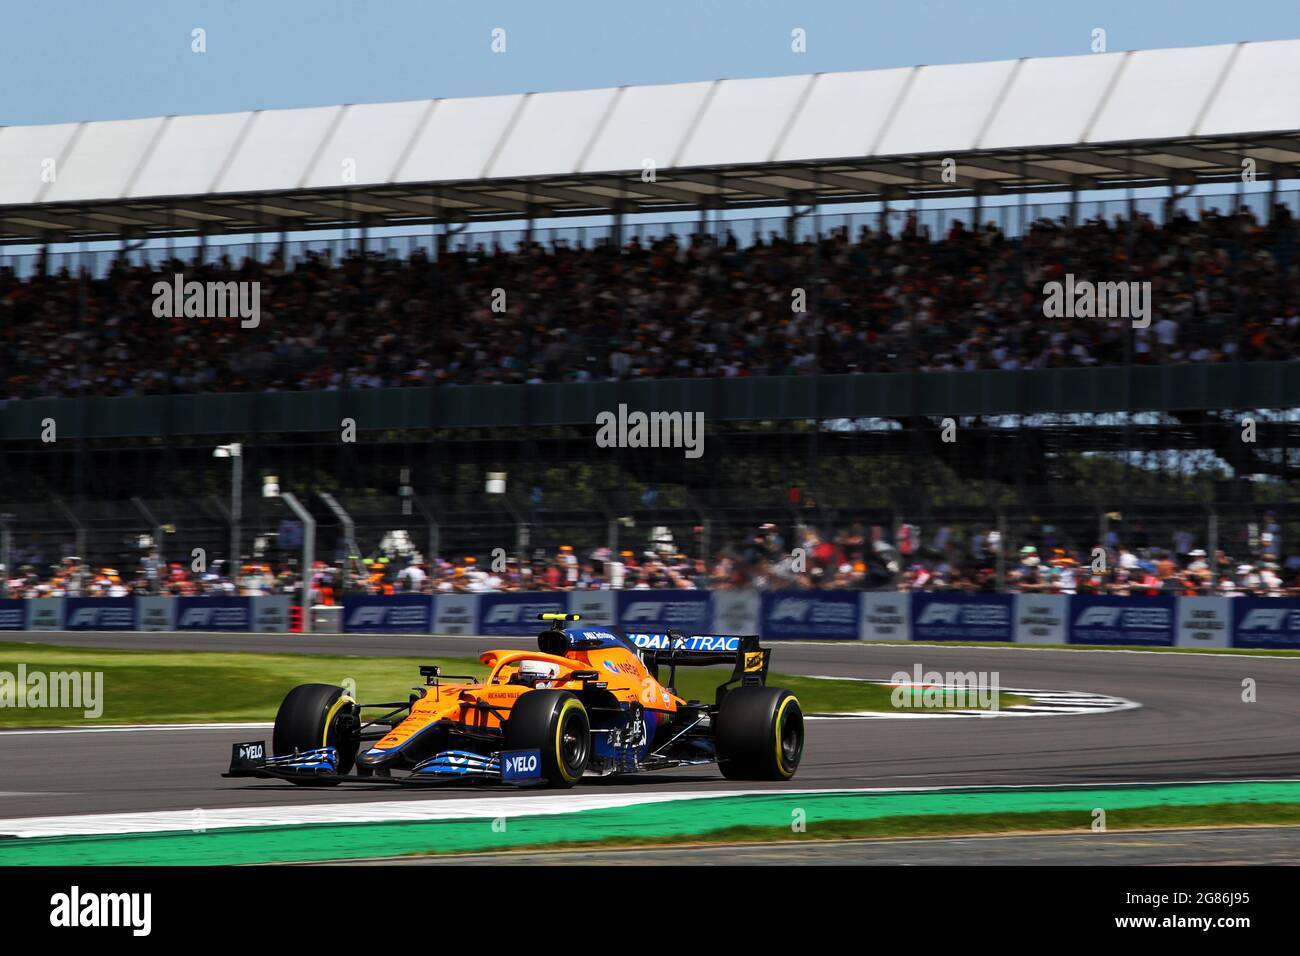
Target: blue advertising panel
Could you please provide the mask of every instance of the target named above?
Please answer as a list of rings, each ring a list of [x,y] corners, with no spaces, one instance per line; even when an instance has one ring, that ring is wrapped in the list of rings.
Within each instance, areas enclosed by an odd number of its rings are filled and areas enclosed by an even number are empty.
[[[0,630],[24,630],[26,625],[26,608],[24,599],[0,599]]]
[[[65,600],[65,629],[72,631],[111,631],[118,630],[129,631],[135,629],[135,600],[130,597],[70,597]]]
[[[1172,595],[1147,596],[1143,595],[1074,595],[1070,599],[1068,643],[1087,644],[1141,646],[1174,646],[1176,635],[1176,597]]]
[[[500,757],[501,778],[503,782],[510,783],[529,781],[540,779],[540,750],[518,750],[503,752]]]
[[[512,592],[508,593],[482,593],[479,597],[479,633],[488,636],[526,636],[538,633],[550,626],[538,621],[538,615],[544,613],[568,613],[568,594],[564,592]]]
[[[617,622],[627,631],[661,631],[671,628],[685,634],[708,634],[712,627],[712,605],[709,592],[686,590],[647,590],[618,591]]]
[[[1232,647],[1274,649],[1300,649],[1300,598],[1289,597],[1269,598],[1243,598],[1232,599]]]
[[[223,595],[219,597],[177,597],[176,629],[180,631],[249,631],[253,630],[249,598]]]
[[[914,592],[911,612],[913,640],[922,641],[1012,641],[1014,635],[1013,594],[963,592]]]
[[[433,597],[429,595],[413,594],[386,595],[353,595],[344,597],[343,602],[344,631],[349,632],[406,632],[427,634],[431,632],[433,608]]]
[[[776,591],[762,593],[761,598],[760,632],[765,639],[795,640],[800,639],[841,640],[854,640],[859,638],[860,591]]]

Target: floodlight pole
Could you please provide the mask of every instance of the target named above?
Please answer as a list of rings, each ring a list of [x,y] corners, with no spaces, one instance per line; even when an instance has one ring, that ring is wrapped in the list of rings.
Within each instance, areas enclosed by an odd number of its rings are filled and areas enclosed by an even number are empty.
[[[83,564],[88,562],[86,530],[84,525],[62,498],[56,497],[55,502],[73,527],[78,555]]]
[[[241,539],[242,501],[242,447],[237,443],[230,446],[230,454],[232,461],[231,514],[231,557],[232,567],[239,568],[241,561],[240,551]]]
[[[351,570],[353,558],[360,560],[360,550],[355,539],[355,523],[351,517],[330,493],[320,491],[319,496],[331,511],[339,522],[343,530],[345,543],[348,553],[345,558],[343,569],[343,584],[345,593],[350,591],[350,586],[352,574]]]
[[[531,539],[529,524],[519,510],[514,507],[508,494],[502,492],[501,497],[503,505],[513,520],[516,528],[516,554],[522,569],[527,560],[526,551]]]
[[[0,576],[0,597],[9,598],[9,581],[13,576],[12,559],[12,538],[11,523],[13,516],[9,514],[0,514],[0,565],[4,570],[3,576]]]
[[[999,535],[999,545],[996,557],[996,586],[999,593],[1004,592],[1006,588],[1006,556],[1008,545],[1006,514],[999,509],[996,520]]]
[[[420,497],[412,495],[410,499],[426,521],[428,537],[426,561],[431,569],[439,556],[440,546],[440,539],[439,526],[435,512],[423,502]]]
[[[303,525],[301,581],[301,598],[303,606],[302,633],[307,634],[311,633],[311,591],[313,572],[316,521],[292,493],[282,491],[280,496],[293,511]]]
[[[1219,569],[1216,558],[1219,545],[1219,526],[1218,515],[1212,502],[1208,507],[1207,532],[1207,558],[1206,563],[1211,572],[1211,593],[1220,595],[1220,584]]]

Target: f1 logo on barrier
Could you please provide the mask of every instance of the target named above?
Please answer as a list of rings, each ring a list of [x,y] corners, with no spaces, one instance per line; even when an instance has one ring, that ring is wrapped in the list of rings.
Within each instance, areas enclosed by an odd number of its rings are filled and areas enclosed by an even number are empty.
[[[205,627],[211,623],[215,610],[211,608],[190,608],[184,612],[179,623],[180,628]]]
[[[683,592],[696,596],[674,600],[627,600],[617,617],[625,624],[659,624],[700,629],[706,628],[712,617],[712,605],[707,594],[696,592]]]
[[[501,755],[501,773],[503,782],[523,782],[540,778],[540,750],[524,750],[504,752]]]
[[[1256,609],[1249,611],[1239,626],[1241,630],[1281,630],[1290,612],[1286,609]]]
[[[134,612],[132,607],[117,607],[94,606],[77,608],[68,617],[66,624],[67,629],[92,629],[96,628],[113,629],[130,629],[134,622]]]
[[[651,602],[636,602],[629,605],[622,618],[627,621],[657,621],[663,608],[662,604]]]
[[[561,613],[563,606],[559,603],[531,603],[527,604],[499,604],[491,609],[484,620],[485,624],[513,624],[521,621],[534,621],[540,613]]]
[[[952,603],[940,603],[936,602],[928,605],[924,610],[917,621],[917,625],[940,624],[957,624],[962,609],[960,604]]]
[[[361,607],[355,610],[348,620],[348,627],[382,627],[386,622],[387,607],[379,605],[370,605]]]
[[[811,602],[807,600],[787,598],[780,600],[771,616],[774,621],[786,620],[805,621],[811,608]]]
[[[1075,627],[1114,627],[1118,625],[1122,612],[1122,608],[1115,606],[1098,606],[1085,609],[1078,617],[1075,622]]]

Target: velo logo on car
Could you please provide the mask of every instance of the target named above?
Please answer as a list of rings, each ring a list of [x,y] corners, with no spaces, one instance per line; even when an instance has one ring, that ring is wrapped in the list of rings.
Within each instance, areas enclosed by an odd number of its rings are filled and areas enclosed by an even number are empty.
[[[249,760],[262,760],[265,756],[265,742],[238,744],[240,759]]]
[[[540,750],[535,750],[504,752],[501,756],[501,768],[502,780],[508,782],[536,779],[540,774]]]

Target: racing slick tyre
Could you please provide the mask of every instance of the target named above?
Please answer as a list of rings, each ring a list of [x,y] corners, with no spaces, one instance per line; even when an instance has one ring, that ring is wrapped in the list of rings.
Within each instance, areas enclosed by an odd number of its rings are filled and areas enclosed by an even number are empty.
[[[523,694],[516,702],[505,725],[505,750],[538,750],[540,754],[540,775],[550,786],[566,788],[574,786],[582,776],[591,755],[591,733],[588,715],[581,701],[570,692],[547,689],[536,689]]]
[[[346,775],[353,767],[359,746],[356,702],[340,687],[322,684],[303,684],[292,689],[281,704],[275,719],[272,746],[274,755],[281,756],[328,746],[335,746],[338,760],[337,773]],[[306,780],[293,782],[316,783],[320,781]]]
[[[787,690],[760,686],[741,686],[724,694],[715,722],[715,735],[719,769],[727,779],[780,781],[792,778],[799,764],[804,742],[804,724],[802,710],[796,697]]]

